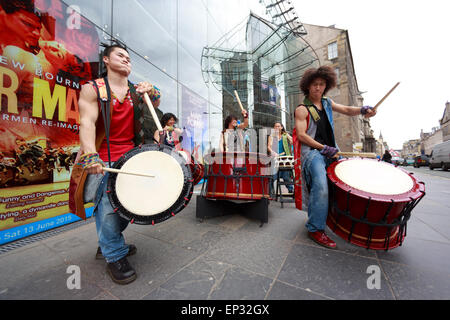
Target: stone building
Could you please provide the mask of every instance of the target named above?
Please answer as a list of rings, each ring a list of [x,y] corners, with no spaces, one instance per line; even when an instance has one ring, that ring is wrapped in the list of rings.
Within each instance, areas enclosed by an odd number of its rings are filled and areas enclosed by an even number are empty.
[[[421,154],[424,154],[429,155],[435,145],[443,142],[443,130],[439,127],[436,127],[432,128],[432,132],[429,133],[421,131],[420,135],[421,147],[420,145]]]
[[[431,132],[424,132],[422,128],[420,135],[420,149],[422,154],[429,155],[431,152],[434,146],[442,142],[450,140],[450,102],[446,102],[444,112],[442,117],[439,121],[440,126],[433,127]]]
[[[401,156],[404,158],[417,156],[421,154],[421,140],[419,139],[413,139],[407,141],[403,143],[403,147],[401,151]]]
[[[447,141],[450,140],[450,102],[446,102],[445,107],[444,113],[442,118],[440,121],[440,123],[442,131],[443,141]]]
[[[363,106],[363,98],[359,90],[355,72],[348,31],[330,26],[329,27],[307,24],[303,24],[308,33],[304,38],[316,52],[319,58],[320,65],[328,65],[334,68],[338,76],[337,87],[327,93],[328,96],[336,102],[344,105]],[[359,151],[361,144],[363,152],[376,152],[376,140],[370,127],[370,121],[360,116],[350,117],[336,113],[334,113],[335,129],[336,142],[341,150],[346,152]],[[303,96],[300,94],[299,99],[303,100]]]
[[[375,153],[381,157],[382,157],[385,152],[385,150],[389,150],[388,144],[387,143],[384,139],[381,132],[380,133],[379,137],[376,141],[376,148]]]

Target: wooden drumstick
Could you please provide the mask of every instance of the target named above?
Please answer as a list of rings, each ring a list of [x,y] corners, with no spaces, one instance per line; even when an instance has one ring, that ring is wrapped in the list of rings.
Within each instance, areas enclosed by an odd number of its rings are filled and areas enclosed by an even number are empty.
[[[379,105],[393,92],[400,83],[401,82],[397,82],[397,83],[383,98],[374,106],[373,110],[376,111]]]
[[[237,99],[239,105],[241,109],[241,111],[245,111],[240,100],[239,96],[236,89],[235,91],[234,89],[234,93]]]
[[[163,131],[163,129],[159,120],[152,104],[146,91],[143,96],[146,103],[154,120],[159,131]]]
[[[338,156],[349,157],[359,157],[372,158],[376,158],[376,154],[374,153],[366,153],[348,152],[338,152],[337,154]]]
[[[113,173],[118,173],[123,174],[134,175],[138,176],[149,177],[154,178],[156,176],[152,175],[144,174],[140,173],[125,171],[117,169],[111,168],[109,168],[103,167],[102,170],[105,171]]]

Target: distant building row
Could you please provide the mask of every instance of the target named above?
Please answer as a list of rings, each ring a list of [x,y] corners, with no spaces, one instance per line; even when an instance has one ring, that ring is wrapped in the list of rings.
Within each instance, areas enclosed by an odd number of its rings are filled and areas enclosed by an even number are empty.
[[[440,143],[450,140],[450,102],[446,102],[444,112],[442,117],[439,121],[439,126],[433,127],[431,132],[424,132],[422,128],[420,135],[420,139],[415,139],[407,141],[403,144],[402,155],[404,157],[413,156],[423,154],[430,155],[431,152],[434,146]]]

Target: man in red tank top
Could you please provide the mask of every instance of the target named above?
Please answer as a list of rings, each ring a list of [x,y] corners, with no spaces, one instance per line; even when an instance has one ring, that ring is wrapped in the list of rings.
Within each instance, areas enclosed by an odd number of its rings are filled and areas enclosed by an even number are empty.
[[[96,126],[98,122],[103,120],[99,110],[98,95],[93,83],[88,83],[82,87],[79,100],[80,122],[80,148],[81,160],[89,176],[100,178],[100,182],[96,193],[94,214],[96,219],[96,226],[99,243],[96,258],[104,257],[107,263],[107,272],[115,283],[126,284],[136,280],[136,272],[130,265],[126,257],[136,253],[136,246],[126,244],[122,233],[128,225],[128,221],[114,212],[106,194],[107,174],[103,175],[103,169],[104,163],[108,163],[108,156],[106,138],[101,144],[96,146]],[[135,130],[134,109],[130,93],[128,78],[131,72],[131,63],[129,54],[125,48],[117,44],[105,48],[103,55],[103,61],[107,70],[107,76],[111,92],[112,107],[113,111],[109,130],[111,162],[117,161],[122,155],[134,147]],[[141,82],[135,87],[138,94],[148,93],[154,107],[158,107],[160,102],[160,94],[158,89],[147,82]],[[96,81],[97,85],[103,81]]]

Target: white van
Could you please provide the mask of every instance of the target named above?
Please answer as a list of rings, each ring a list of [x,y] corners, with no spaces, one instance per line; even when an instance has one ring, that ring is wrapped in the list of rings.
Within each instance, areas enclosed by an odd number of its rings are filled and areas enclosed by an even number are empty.
[[[448,170],[450,167],[450,140],[445,142],[444,142],[437,145],[433,147],[429,162],[429,167],[431,170],[435,168],[441,168],[444,170]]]

